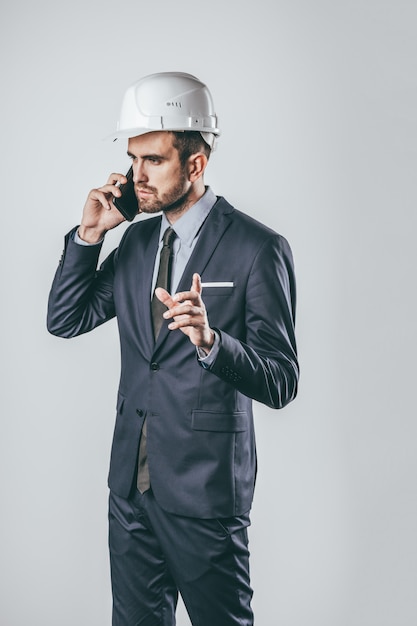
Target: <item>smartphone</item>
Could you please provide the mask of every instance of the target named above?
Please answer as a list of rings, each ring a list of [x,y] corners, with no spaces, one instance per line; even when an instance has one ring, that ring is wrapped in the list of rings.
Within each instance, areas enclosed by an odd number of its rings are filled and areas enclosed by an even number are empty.
[[[122,194],[120,197],[113,197],[113,202],[116,207],[125,218],[128,221],[132,221],[138,213],[138,200],[134,189],[133,176],[133,169],[131,166],[126,175],[127,181],[125,184],[120,184],[119,188]]]

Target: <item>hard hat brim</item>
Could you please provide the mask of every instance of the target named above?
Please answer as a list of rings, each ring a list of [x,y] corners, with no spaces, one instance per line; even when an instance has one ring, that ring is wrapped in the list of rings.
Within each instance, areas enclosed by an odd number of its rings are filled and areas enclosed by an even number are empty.
[[[167,131],[176,132],[181,132],[196,131],[205,134],[205,133],[215,135],[213,136],[220,137],[220,130],[217,128],[209,128],[205,129],[195,128],[174,128],[176,127],[168,128],[141,128],[135,128],[119,130],[105,137],[104,136],[104,140],[110,140],[115,141],[118,139],[127,139],[153,132],[163,132]]]
[[[119,130],[105,137],[104,140],[110,140],[115,141],[118,139],[127,139],[153,132],[158,132],[157,130],[146,128],[134,128],[130,129]]]
[[[137,128],[127,129],[117,131],[104,138],[105,141],[111,141],[115,142],[119,139],[128,139],[142,135],[155,132],[189,132],[191,129],[175,128],[170,129],[168,128],[161,129]],[[205,142],[208,144],[212,151],[214,151],[217,143],[218,138],[220,135],[219,129],[211,129],[208,131],[197,130],[196,132],[200,132]]]

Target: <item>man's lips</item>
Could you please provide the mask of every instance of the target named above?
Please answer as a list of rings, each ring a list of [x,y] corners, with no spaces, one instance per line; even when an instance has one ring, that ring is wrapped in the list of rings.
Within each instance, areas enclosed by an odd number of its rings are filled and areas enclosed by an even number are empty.
[[[153,194],[153,191],[150,189],[142,188],[138,188],[137,191],[138,194],[145,197]]]

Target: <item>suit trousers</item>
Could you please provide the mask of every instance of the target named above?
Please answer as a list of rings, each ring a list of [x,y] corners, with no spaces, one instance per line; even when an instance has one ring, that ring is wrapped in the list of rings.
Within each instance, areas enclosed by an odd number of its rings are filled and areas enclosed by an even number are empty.
[[[109,542],[113,600],[113,626],[176,626],[175,613],[179,591],[182,597],[193,626],[253,626],[253,616],[251,608],[252,591],[249,578],[249,559],[247,527],[250,523],[248,515],[223,519],[198,519],[170,514],[159,507],[151,489],[142,494],[137,490],[131,499],[124,499],[111,492],[109,500]]]

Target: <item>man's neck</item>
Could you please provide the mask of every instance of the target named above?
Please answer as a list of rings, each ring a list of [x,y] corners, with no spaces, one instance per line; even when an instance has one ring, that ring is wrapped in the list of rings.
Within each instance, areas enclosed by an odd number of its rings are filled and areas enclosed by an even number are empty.
[[[205,193],[206,189],[203,180],[198,180],[200,184],[196,185],[197,184],[192,185],[183,197],[178,200],[175,204],[168,207],[164,210],[164,214],[171,225],[173,224],[199,200]]]

